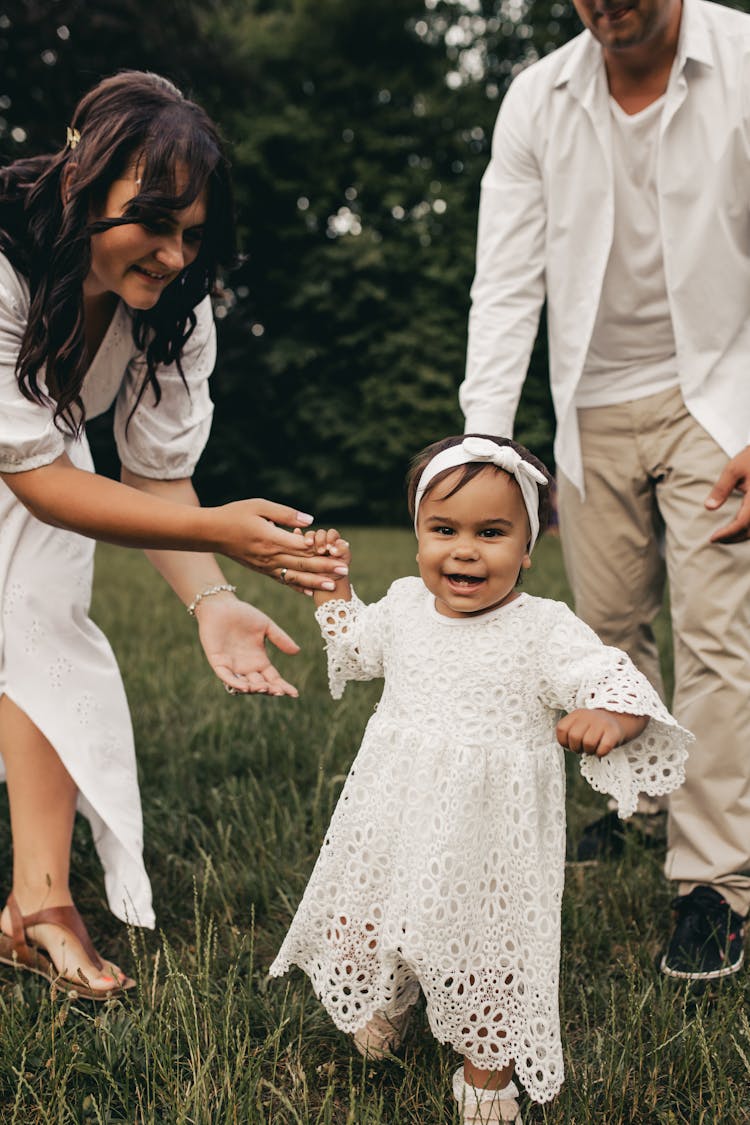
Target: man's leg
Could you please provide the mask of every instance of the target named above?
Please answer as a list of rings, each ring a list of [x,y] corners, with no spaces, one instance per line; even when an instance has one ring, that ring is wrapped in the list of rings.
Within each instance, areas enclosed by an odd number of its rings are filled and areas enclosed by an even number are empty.
[[[671,797],[667,877],[677,880],[683,897],[702,885],[714,888],[738,916],[750,911],[750,636],[750,542],[728,545],[709,543],[710,533],[727,521],[739,498],[731,497],[720,512],[707,512],[703,503],[728,458],[679,401],[673,408],[663,440],[665,474],[656,494],[666,525],[667,564],[670,582],[675,656],[674,717],[697,736],[687,764],[687,782]]]
[[[655,504],[654,483],[643,460],[630,404],[578,411],[585,479],[585,500],[561,473],[558,479],[561,538],[568,578],[573,589],[576,613],[594,629],[604,642],[623,649],[663,696],[658,649],[651,624],[662,606],[665,569],[662,548],[663,531]],[[617,855],[624,849],[625,829],[611,803],[610,812],[586,827],[577,849],[578,861],[590,861],[605,855]],[[647,840],[662,838],[663,823],[649,815],[638,822]],[[666,807],[666,798],[653,799],[643,794],[639,802],[639,814],[653,814]]]
[[[566,570],[574,597],[576,612],[606,643],[624,649],[661,695],[663,690],[658,651],[651,625],[663,601],[665,569],[660,545],[662,533],[654,496],[654,484],[643,464],[629,404],[579,410],[579,423],[584,467],[585,499],[562,473],[558,475],[558,499],[561,539]]]

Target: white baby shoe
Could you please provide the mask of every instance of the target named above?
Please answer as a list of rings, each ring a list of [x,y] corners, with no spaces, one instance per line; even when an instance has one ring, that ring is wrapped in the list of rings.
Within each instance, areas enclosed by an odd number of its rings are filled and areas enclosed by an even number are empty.
[[[389,1054],[395,1053],[401,1045],[403,1035],[411,1016],[413,1004],[394,1017],[389,1016],[382,1012],[376,1012],[366,1025],[354,1033],[353,1038],[354,1044],[359,1053],[370,1060],[381,1060]]]
[[[517,1087],[512,1081],[500,1090],[492,1089],[479,1090],[465,1081],[462,1066],[455,1073],[453,1079],[453,1092],[460,1109],[460,1121],[465,1125],[493,1125],[493,1123],[504,1123],[512,1125],[523,1125],[520,1109],[517,1099],[519,1092]]]

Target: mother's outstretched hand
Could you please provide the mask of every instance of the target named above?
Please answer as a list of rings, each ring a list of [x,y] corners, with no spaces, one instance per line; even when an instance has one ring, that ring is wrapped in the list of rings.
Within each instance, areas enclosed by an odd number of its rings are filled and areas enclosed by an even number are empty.
[[[307,528],[313,518],[288,506],[261,499],[252,499],[233,502],[212,510],[212,516],[216,519],[218,536],[215,548],[223,554],[252,569],[281,581],[300,590],[334,590],[336,583],[331,579],[348,574],[348,567],[332,553],[327,555],[317,554],[313,543],[285,528]]]
[[[202,600],[195,612],[201,643],[208,661],[217,676],[232,694],[260,694],[298,696],[298,690],[282,677],[270,661],[266,649],[267,640],[283,652],[295,655],[299,650],[297,643],[266,615],[251,605],[236,598],[223,596]]]

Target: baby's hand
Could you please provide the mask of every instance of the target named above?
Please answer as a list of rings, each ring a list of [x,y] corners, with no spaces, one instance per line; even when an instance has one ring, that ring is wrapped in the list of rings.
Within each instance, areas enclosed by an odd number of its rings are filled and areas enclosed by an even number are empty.
[[[322,529],[302,531],[296,528],[294,533],[304,536],[305,542],[316,554],[334,557],[339,560],[339,565],[335,567],[330,579],[335,582],[335,597],[350,600],[351,594],[348,578],[348,567],[351,560],[351,551],[350,544],[342,538],[336,529]],[[316,595],[316,604],[322,604],[333,596],[327,590],[313,591],[305,588],[304,593],[310,596]]]
[[[568,714],[557,723],[556,733],[558,741],[562,746],[573,751],[604,757],[614,748],[638,736],[647,725],[648,717],[617,713],[599,709],[578,709]]]
[[[336,529],[318,529],[303,532],[306,544],[314,550],[316,554],[332,556],[340,559],[343,565],[348,565],[351,560],[351,551],[350,544],[342,538]]]

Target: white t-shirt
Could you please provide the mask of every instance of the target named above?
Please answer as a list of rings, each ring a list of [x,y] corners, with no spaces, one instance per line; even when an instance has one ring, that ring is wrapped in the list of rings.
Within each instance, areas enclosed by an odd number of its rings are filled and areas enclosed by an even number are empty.
[[[614,234],[590,345],[576,394],[576,406],[583,407],[610,405],[644,397],[679,385],[674,334],[666,289],[656,179],[663,97],[636,114],[627,115],[612,97],[610,102],[615,211]]]

